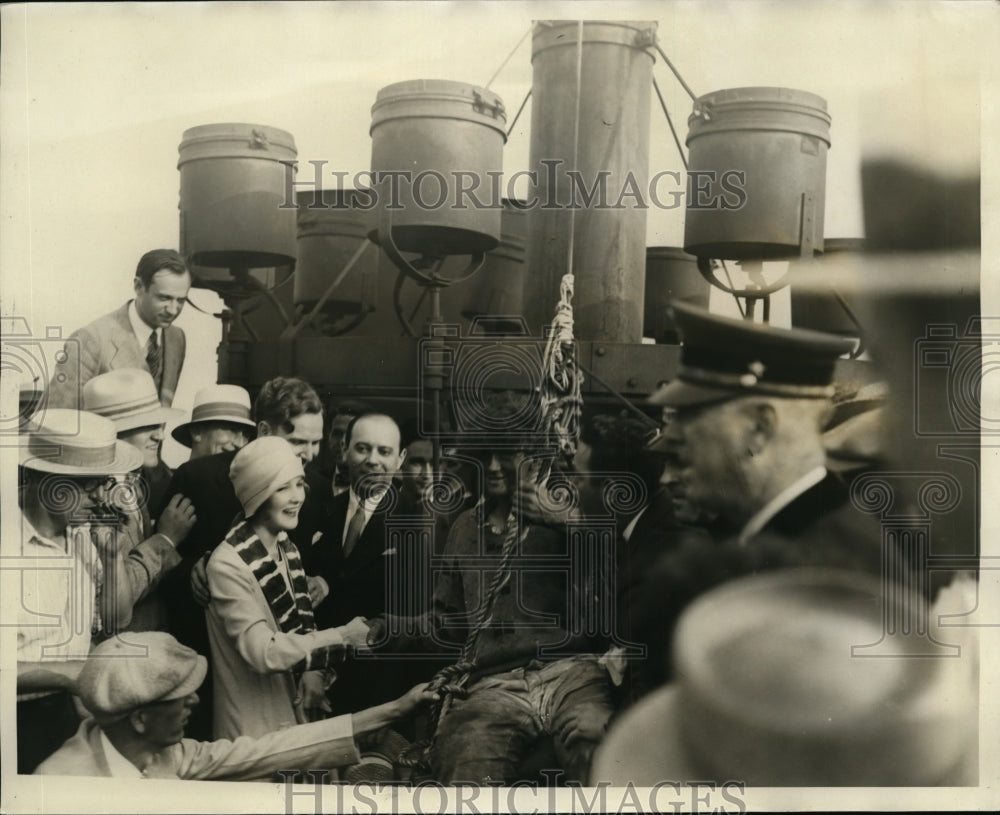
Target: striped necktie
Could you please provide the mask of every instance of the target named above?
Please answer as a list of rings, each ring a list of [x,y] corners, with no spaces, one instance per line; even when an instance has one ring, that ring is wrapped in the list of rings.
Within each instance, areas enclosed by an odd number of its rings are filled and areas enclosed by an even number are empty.
[[[158,341],[158,333],[155,329],[150,335],[147,345],[146,361],[150,372],[159,392],[162,382],[162,350]]]

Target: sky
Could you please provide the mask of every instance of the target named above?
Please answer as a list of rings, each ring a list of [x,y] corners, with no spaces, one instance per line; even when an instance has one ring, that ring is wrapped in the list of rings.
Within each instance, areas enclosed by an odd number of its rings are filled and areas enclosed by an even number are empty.
[[[136,259],[149,248],[178,246],[178,148],[184,129],[209,122],[247,122],[271,125],[293,133],[301,166],[314,159],[352,175],[371,166],[370,109],[379,88],[409,78],[443,78],[484,85],[502,68],[491,86],[513,115],[531,86],[529,27],[534,19],[609,18],[657,21],[660,45],[697,95],[734,86],[771,85],[812,91],[826,99],[833,122],[827,172],[826,237],[861,237],[860,156],[888,150],[955,173],[975,168],[980,156],[980,79],[998,19],[986,3],[714,2],[564,4],[535,2],[389,3],[221,3],[43,4],[4,7],[2,61],[3,169],[2,314],[24,316],[37,336],[67,335],[127,299]],[[179,320],[193,348],[214,349],[221,335],[216,295],[199,289],[191,300],[209,315],[189,307]],[[650,126],[650,171],[682,169],[665,120],[654,98]],[[651,210],[647,222],[647,245],[678,246],[683,241],[683,209]],[[186,363],[174,405],[188,410],[197,388],[214,380],[216,361],[210,352]],[[659,59],[653,72],[682,137],[692,102]],[[504,150],[504,170],[509,174],[528,167],[530,101]],[[774,319],[787,319],[787,297],[777,296]],[[184,451],[168,440],[164,458],[173,464]],[[730,301],[716,291],[712,307],[732,313]]]
[[[883,154],[899,156],[948,174],[984,173],[983,258],[1000,258],[997,173],[1000,124],[999,6],[991,2],[774,2],[677,2],[208,3],[10,4],[2,8],[0,65],[0,314],[24,319],[52,356],[64,336],[127,300],[137,257],[150,248],[178,246],[178,146],[185,128],[216,122],[253,122],[292,132],[301,162],[320,159],[349,174],[370,168],[370,108],[380,87],[413,78],[443,78],[484,85],[511,55],[491,87],[513,113],[531,86],[529,26],[537,19],[604,19],[655,20],[661,45],[696,94],[734,87],[769,85],[809,90],[825,98],[833,121],[827,174],[826,237],[861,237],[860,158]],[[174,405],[189,410],[196,389],[214,380],[219,320],[188,307],[177,322],[188,333],[189,353]],[[651,121],[650,171],[681,168],[669,131],[654,99]],[[647,245],[681,245],[683,210],[649,211]],[[692,102],[659,59],[653,71],[683,137]],[[504,169],[509,173],[528,167],[530,107],[522,116],[504,151]],[[210,313],[222,306],[215,294],[198,290],[191,301]],[[984,313],[996,294],[994,270],[984,268]],[[175,464],[181,451],[169,441],[164,457]]]

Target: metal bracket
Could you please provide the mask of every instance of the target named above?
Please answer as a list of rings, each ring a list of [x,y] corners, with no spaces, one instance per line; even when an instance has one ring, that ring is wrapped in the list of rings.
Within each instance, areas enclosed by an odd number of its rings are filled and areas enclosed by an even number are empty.
[[[502,101],[498,98],[495,103],[488,102],[482,94],[473,89],[473,109],[479,113],[487,113],[494,118],[498,118],[502,116],[506,119],[506,114],[505,107]]]
[[[257,129],[253,129],[251,139],[248,146],[252,149],[269,149],[269,140],[267,134],[263,131]]]

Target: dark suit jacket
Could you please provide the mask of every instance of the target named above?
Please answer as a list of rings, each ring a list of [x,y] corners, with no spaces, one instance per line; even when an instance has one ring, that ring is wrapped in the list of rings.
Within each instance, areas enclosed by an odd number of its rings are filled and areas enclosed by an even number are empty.
[[[350,492],[344,492],[326,502],[321,522],[322,537],[302,554],[306,573],[323,577],[329,585],[330,595],[315,609],[318,628],[343,625],[356,616],[373,617],[385,613],[386,601],[386,558],[395,555],[386,553],[386,511],[392,499],[387,495],[370,518],[349,557],[344,558],[342,542],[349,503]]]
[[[647,664],[655,645],[649,642],[649,627],[643,617],[644,586],[651,570],[665,555],[678,547],[682,541],[703,537],[706,543],[712,541],[706,531],[685,526],[676,520],[670,495],[661,488],[654,493],[627,540],[619,536],[616,563],[616,614],[614,632],[619,643],[628,649],[627,669],[621,692],[624,704],[634,702],[645,693],[649,685]],[[646,648],[645,658],[633,653],[637,645]]]
[[[826,479],[805,492],[776,514],[760,533],[741,546],[734,537],[718,543],[701,537],[684,540],[674,549],[664,554],[649,572],[636,597],[634,622],[637,638],[650,646],[650,657],[648,662],[650,689],[672,678],[672,667],[669,661],[675,624],[687,606],[699,596],[719,584],[738,577],[776,569],[803,567],[835,568],[882,575],[881,529],[878,520],[854,508],[842,483],[829,474]]]
[[[74,332],[65,344],[66,362],[57,366],[56,374],[49,385],[48,398],[50,407],[79,409],[82,400],[82,389],[85,383],[95,376],[120,368],[135,368],[148,371],[145,350],[140,347],[128,318],[128,302],[121,307]],[[185,355],[185,335],[181,329],[172,325],[163,330],[163,372],[160,396],[161,403],[169,406],[173,401]]]

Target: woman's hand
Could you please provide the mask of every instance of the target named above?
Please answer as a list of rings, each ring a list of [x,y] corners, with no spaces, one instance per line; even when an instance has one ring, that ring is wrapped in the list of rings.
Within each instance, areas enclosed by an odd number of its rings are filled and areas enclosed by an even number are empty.
[[[368,641],[369,626],[363,617],[358,616],[345,625],[340,627],[339,630],[346,646],[354,648],[358,650],[368,650],[367,639]]]

